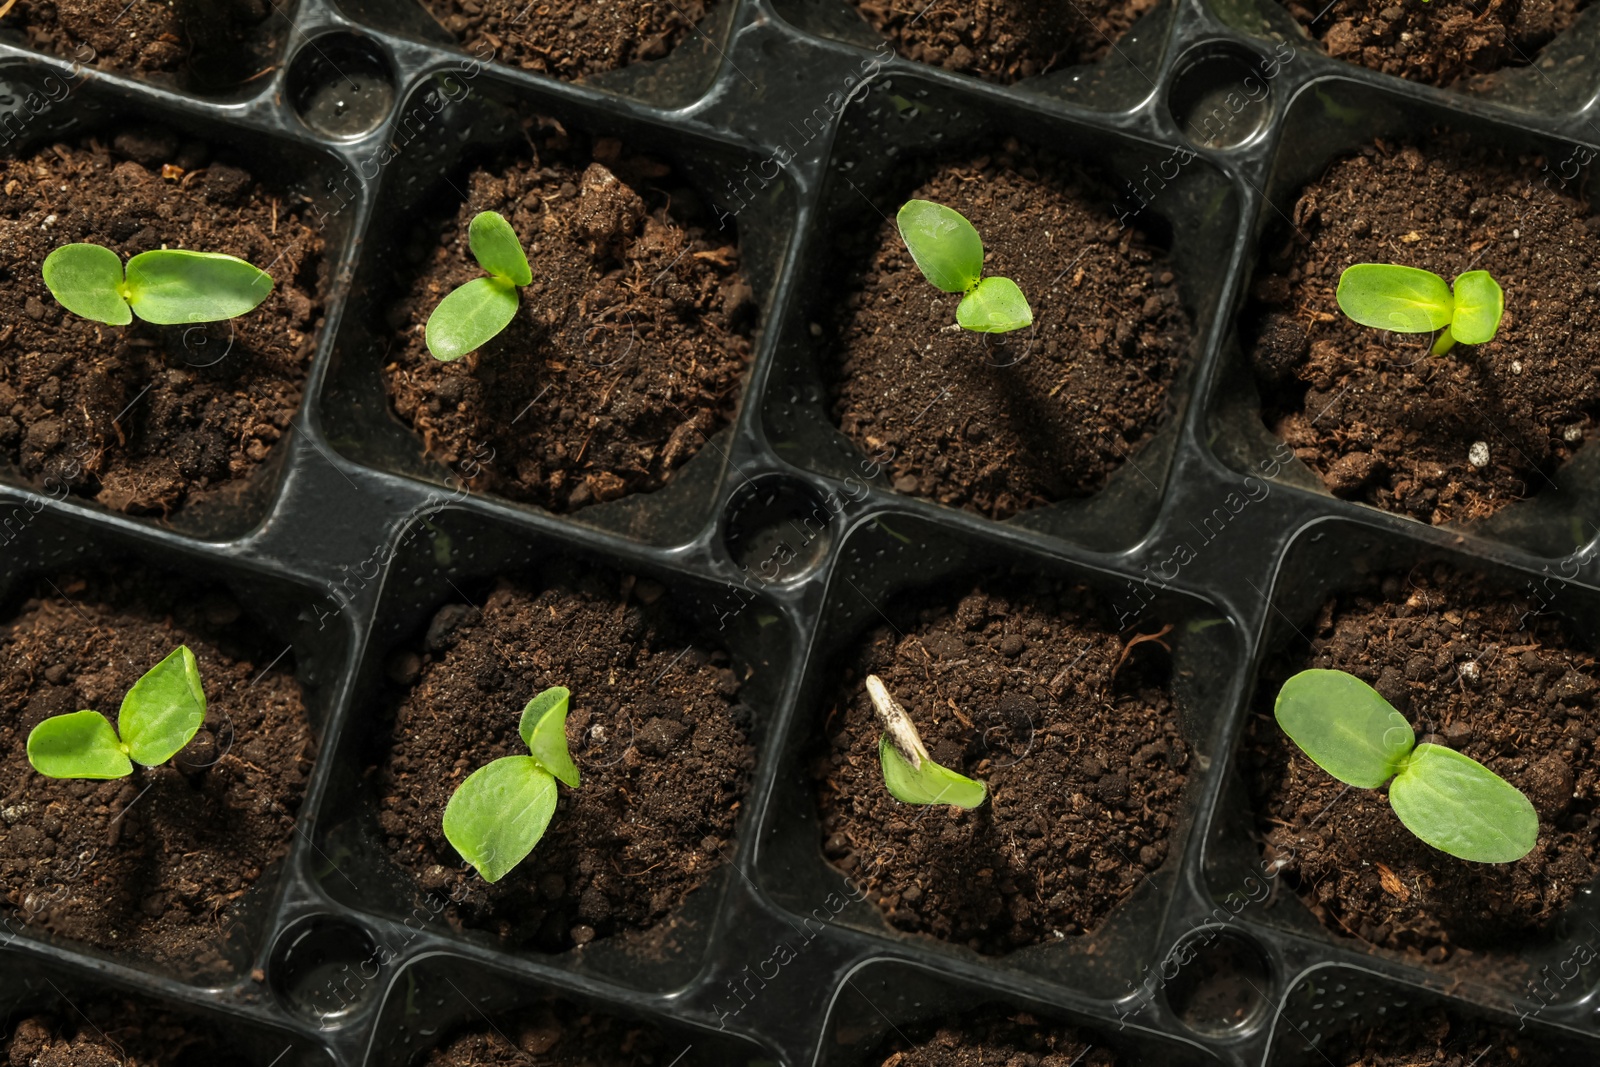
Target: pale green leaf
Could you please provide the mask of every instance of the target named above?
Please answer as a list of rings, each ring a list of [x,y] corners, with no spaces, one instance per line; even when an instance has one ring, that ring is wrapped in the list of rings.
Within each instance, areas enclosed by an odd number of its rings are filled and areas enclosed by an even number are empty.
[[[1451,331],[1456,341],[1467,344],[1481,344],[1493,339],[1504,312],[1504,291],[1487,271],[1476,270],[1463,273],[1454,280],[1454,315],[1451,325]]]
[[[469,244],[475,258],[483,269],[518,286],[526,286],[532,283],[531,268],[516,233],[504,217],[494,212],[479,212],[471,222],[469,228]]]
[[[557,791],[554,777],[529,755],[500,758],[474,772],[459,786],[447,804],[443,819],[444,835],[466,861],[472,865],[486,882],[496,883],[527,856],[542,837],[557,806]]]
[[[997,333],[1008,332],[1029,326],[1033,321],[1031,309],[1019,287],[1011,279],[991,276],[982,280],[979,285],[964,297],[958,306],[956,315],[958,324],[965,329],[977,332]]]
[[[1390,803],[1398,817],[1418,838],[1435,848],[1464,860],[1488,863],[1509,863],[1520,859],[1535,847],[1539,826],[1535,808],[1524,794],[1480,763],[1456,751],[1425,742],[1419,745],[1389,788]]]
[[[53,778],[110,779],[125,777],[132,773],[132,764],[110,722],[100,712],[85,710],[47,718],[30,732],[26,746],[28,761],[40,774]]]
[[[565,728],[569,707],[570,691],[563,687],[552,687],[541,692],[526,705],[519,724],[519,732],[533,757],[548,771],[571,789],[579,787],[579,771],[571,759]]]
[[[971,809],[983,804],[986,794],[986,785],[954,772],[929,759],[922,759],[920,767],[913,767],[890,742],[886,734],[880,737],[880,761],[887,789],[892,796],[904,803],[922,805],[946,804]]]
[[[160,325],[203,323],[233,318],[253,310],[272,292],[273,280],[267,273],[244,260],[230,255],[179,250],[153,250],[134,256],[127,264],[126,296],[139,318]]]
[[[116,253],[99,245],[77,243],[58,247],[47,256],[42,265],[42,277],[53,296],[71,313],[91,320],[119,326],[131,323],[132,313],[121,293],[124,277],[123,265]]]
[[[432,312],[425,327],[426,344],[433,356],[442,361],[455,360],[477,349],[501,332],[515,316],[518,306],[518,295],[514,284],[496,277],[486,277],[468,282],[449,293]]]
[[[1396,774],[1415,743],[1411,726],[1380,694],[1350,673],[1332,670],[1308,670],[1292,676],[1281,688],[1275,703],[1275,717],[1281,728],[1317,765],[1342,782],[1364,788],[1375,788]]]
[[[1429,332],[1450,324],[1455,308],[1454,296],[1442,277],[1424,270],[1398,265],[1365,263],[1351,266],[1341,274],[1335,298],[1346,315],[1361,325],[1404,333]]]
[[[981,238],[968,220],[953,209],[926,200],[910,200],[897,212],[897,227],[914,260],[928,281],[945,292],[965,292],[977,284],[982,274],[983,252]]]
[[[203,722],[207,705],[196,661],[188,646],[179,646],[140,678],[124,697],[118,717],[118,730],[133,760],[147,767],[164,763],[189,743]]]

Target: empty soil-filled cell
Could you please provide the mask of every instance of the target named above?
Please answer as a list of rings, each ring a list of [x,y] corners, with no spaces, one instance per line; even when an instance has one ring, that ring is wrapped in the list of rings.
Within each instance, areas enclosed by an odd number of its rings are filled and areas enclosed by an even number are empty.
[[[11,1013],[18,1020],[3,1031],[7,1039],[0,1046],[0,1062],[19,1067],[199,1067],[220,1062],[253,1063],[258,1061],[227,1055],[210,1027],[182,1020],[164,1011],[128,1001],[110,1001],[80,997],[49,1011]]]
[[[1424,4],[1402,4],[1386,0],[1280,0],[1290,13],[1331,56],[1387,74],[1442,87],[1466,85],[1503,67],[1529,65],[1552,38],[1569,28],[1588,0],[1516,0],[1486,5],[1467,0],[1437,0]]]
[[[688,37],[719,0],[556,0],[532,5],[522,0],[420,0],[429,13],[468,50],[481,59],[570,80],[597,75],[639,62],[663,58]]]
[[[966,3],[951,0],[905,3],[890,0],[849,0],[864,19],[894,44],[896,51],[907,58],[1004,84],[1065,67],[1098,61],[1111,52],[1132,23],[1156,7],[1158,0],[978,0]]]
[[[1013,141],[990,154],[938,167],[905,196],[934,201],[966,215],[983,239],[985,276],[1006,276],[1018,284],[1033,309],[1033,326],[1005,334],[979,334],[955,327],[959,295],[941,292],[924,279],[891,218],[841,233],[838,261],[848,280],[835,301],[832,410],[844,434],[889,469],[895,490],[1002,519],[1037,505],[1093,494],[1153,434],[1170,412],[1169,389],[1190,346],[1191,326],[1165,253],[1138,228],[1120,223],[1111,206],[1117,196],[1091,178]]]
[[[394,358],[383,370],[394,411],[418,434],[431,457],[454,470],[474,489],[564,512],[662,486],[734,416],[748,362],[755,297],[738,271],[738,252],[726,234],[711,230],[695,193],[678,183],[666,164],[626,153],[615,139],[580,148],[557,124],[530,124],[532,150],[478,167],[462,179],[468,199],[441,225],[437,219],[416,227],[397,266],[399,299],[388,312],[396,337]],[[437,305],[454,288],[485,275],[468,248],[469,223],[482,211],[497,211],[509,222],[531,261],[533,277],[509,326],[475,352],[451,363],[435,359],[425,341],[425,325]]]
[[[1298,639],[1269,661],[1262,674],[1240,757],[1267,863],[1333,934],[1440,963],[1462,950],[1507,952],[1552,928],[1564,909],[1595,878],[1600,825],[1595,815],[1598,760],[1593,725],[1596,659],[1554,616],[1540,615],[1527,599],[1478,577],[1435,565],[1384,578],[1329,599],[1303,629],[1311,648]],[[1274,697],[1287,677],[1308,668],[1344,670],[1372,686],[1410,722],[1417,739],[1449,747],[1482,763],[1526,794],[1540,818],[1537,842],[1529,855],[1513,863],[1472,863],[1422,843],[1395,816],[1384,790],[1347,787],[1315,764],[1287,738],[1273,716]]]
[[[421,890],[449,895],[451,920],[490,932],[507,944],[558,952],[614,933],[656,927],[731,854],[735,820],[755,757],[747,733],[749,709],[737,702],[741,680],[725,652],[703,645],[672,617],[669,597],[659,584],[568,568],[557,584],[504,578],[478,607],[453,603],[438,610],[419,647],[398,649],[391,657],[390,676],[407,685],[395,712],[390,749],[380,767],[381,825],[396,861],[415,876]],[[579,789],[561,786],[557,810],[531,855],[498,882],[486,884],[444,837],[441,820],[448,800],[467,775],[503,756],[529,754],[517,730],[522,709],[536,694],[555,685],[571,690],[567,737],[580,777]]]
[[[236,86],[268,71],[278,46],[271,18],[276,11],[286,22],[285,4],[262,0],[18,0],[5,19],[7,27],[20,31],[28,47],[74,60],[78,64],[126,74],[170,76],[187,88],[215,91]]]
[[[0,161],[0,277],[0,405],[0,459],[53,496],[70,491],[118,511],[166,516],[183,506],[238,494],[288,428],[299,404],[322,314],[323,238],[310,224],[308,204],[256,181],[231,155],[159,128],[130,127],[112,136],[41,149],[24,159]],[[123,259],[162,248],[233,254],[271,274],[274,290],[258,308],[239,318],[197,326],[107,325],[65,311],[43,282],[42,262],[55,248],[77,241],[103,245]]]
[[[186,978],[212,978],[229,972],[230,941],[250,940],[241,923],[241,900],[272,864],[287,854],[315,749],[305,707],[287,649],[272,646],[231,596],[161,574],[129,568],[118,573],[44,578],[0,630],[0,759],[7,790],[0,832],[0,891],[8,929],[81,941],[112,953],[156,962]],[[25,747],[31,730],[47,718],[91,708],[116,722],[123,697],[139,678],[181,644],[192,649],[206,695],[205,723],[178,755],[158,767],[135,767],[131,776],[107,780],[49,779],[31,768]]]
[[[1519,1027],[1496,1025],[1486,1021],[1459,1017],[1440,1009],[1409,1014],[1386,1013],[1383,1019],[1343,1033],[1323,1036],[1319,1046],[1321,1057],[1314,1052],[1299,1062],[1374,1067],[1558,1067],[1575,1062],[1571,1053],[1558,1053]],[[1303,1044],[1299,1034],[1287,1040],[1297,1046]]]
[[[982,1067],[986,1065],[1029,1065],[1033,1067],[1116,1067],[1121,1061],[1112,1050],[1099,1044],[1098,1038],[1024,1012],[989,1009],[957,1020],[899,1025],[878,1051],[862,1061],[862,1067]]]
[[[1569,188],[1535,156],[1521,156],[1443,133],[1416,144],[1377,142],[1333,163],[1292,205],[1292,225],[1269,232],[1244,318],[1246,348],[1262,387],[1264,420],[1335,494],[1435,524],[1474,520],[1551,487],[1553,473],[1592,435],[1600,397],[1600,287],[1595,280],[1600,232],[1576,188]],[[1469,270],[1487,270],[1504,289],[1504,314],[1493,340],[1430,356],[1431,333],[1393,333],[1359,325],[1342,313],[1335,296],[1342,272],[1354,263],[1391,263],[1432,271],[1448,282]]]
[[[1057,580],[982,584],[957,602],[912,598],[889,605],[889,624],[868,633],[839,664],[839,685],[824,708],[824,743],[812,762],[826,855],[897,929],[928,934],[990,955],[1091,932],[1165,860],[1190,757],[1167,681],[1170,665],[1164,634],[1153,640],[1124,639],[1092,593]],[[888,795],[879,758],[880,727],[863,681],[874,673],[906,710],[936,763],[986,783],[989,797],[976,809],[902,804]]]

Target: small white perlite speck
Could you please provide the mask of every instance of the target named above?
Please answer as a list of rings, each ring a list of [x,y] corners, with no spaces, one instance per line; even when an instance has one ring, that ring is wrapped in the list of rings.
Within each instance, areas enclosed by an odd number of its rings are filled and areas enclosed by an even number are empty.
[[[1468,455],[1468,459],[1472,466],[1479,469],[1486,467],[1490,461],[1490,453],[1488,443],[1480,440],[1471,444]]]
[[[893,746],[912,767],[920,769],[922,760],[931,759],[907,713],[891,696],[882,682],[876,675],[867,675],[866,686],[877,716]]]

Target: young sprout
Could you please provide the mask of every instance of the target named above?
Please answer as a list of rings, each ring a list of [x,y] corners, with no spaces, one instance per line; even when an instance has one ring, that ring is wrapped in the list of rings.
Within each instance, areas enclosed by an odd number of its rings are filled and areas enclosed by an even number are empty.
[[[1439,275],[1416,268],[1386,264],[1362,263],[1344,269],[1336,291],[1336,301],[1347,316],[1361,325],[1404,333],[1440,332],[1430,351],[1433,356],[1447,353],[1456,343],[1481,344],[1493,339],[1504,311],[1503,290],[1487,271],[1475,270],[1458,275],[1451,288]]]
[[[566,688],[554,687],[542,691],[524,707],[518,730],[531,755],[500,758],[468,775],[450,798],[443,817],[443,830],[451,845],[476,869],[485,882],[496,883],[529,854],[542,837],[556,808],[556,780],[577,789],[580,775],[569,754],[565,730],[570,694]]]
[[[923,805],[947,804],[969,809],[978,807],[985,800],[986,788],[984,784],[954,772],[933,761],[904,709],[895,701],[877,676],[868,674],[866,681],[867,689],[884,732],[879,738],[879,756],[886,787],[892,796],[903,803]]]
[[[1538,815],[1525,795],[1477,761],[1448,748],[1428,743],[1416,744],[1411,726],[1381,695],[1353,675],[1337,670],[1306,670],[1288,679],[1275,702],[1275,719],[1293,742],[1315,763],[1338,780],[1362,788],[1376,788],[1389,781],[1389,803],[1402,823],[1424,843],[1466,861],[1506,864],[1523,858],[1534,846],[1538,831]]]
[[[166,762],[191,741],[204,720],[206,702],[195,658],[189,648],[181,645],[140,678],[123,698],[115,729],[101,712],[84,710],[45,719],[30,732],[25,748],[30,763],[38,773],[52,778],[111,779],[130,776],[134,761],[149,768]]]
[[[44,260],[41,271],[46,285],[63,307],[81,317],[115,326],[130,325],[134,316],[157,325],[190,324],[224,320],[243,315],[258,306],[272,292],[273,280],[267,273],[244,260],[229,255],[179,250],[152,250],[133,256],[124,267],[118,255],[104,246],[76,242],[56,248]]]
[[[1033,321],[1031,309],[1019,287],[1010,279],[994,276],[982,278],[983,248],[980,236],[966,217],[948,207],[925,200],[909,200],[897,213],[897,227],[916,264],[930,283],[946,293],[964,293],[955,316],[960,327],[976,332],[1003,333],[1029,326]]]
[[[477,262],[490,276],[469,281],[446,295],[430,315],[425,330],[425,341],[432,355],[440,361],[453,361],[487,343],[510,323],[519,305],[518,288],[532,284],[530,264],[511,225],[496,212],[480,212],[469,225],[469,246]]]

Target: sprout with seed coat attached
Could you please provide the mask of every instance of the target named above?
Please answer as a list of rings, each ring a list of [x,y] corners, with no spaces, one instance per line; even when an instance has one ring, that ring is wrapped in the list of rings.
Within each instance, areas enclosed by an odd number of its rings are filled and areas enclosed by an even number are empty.
[[[982,783],[954,772],[933,761],[905,710],[892,697],[877,675],[867,675],[866,686],[877,716],[885,731],[879,738],[879,756],[886,787],[891,795],[904,803],[921,805],[948,804],[970,809],[982,805],[986,795],[986,786]]]

